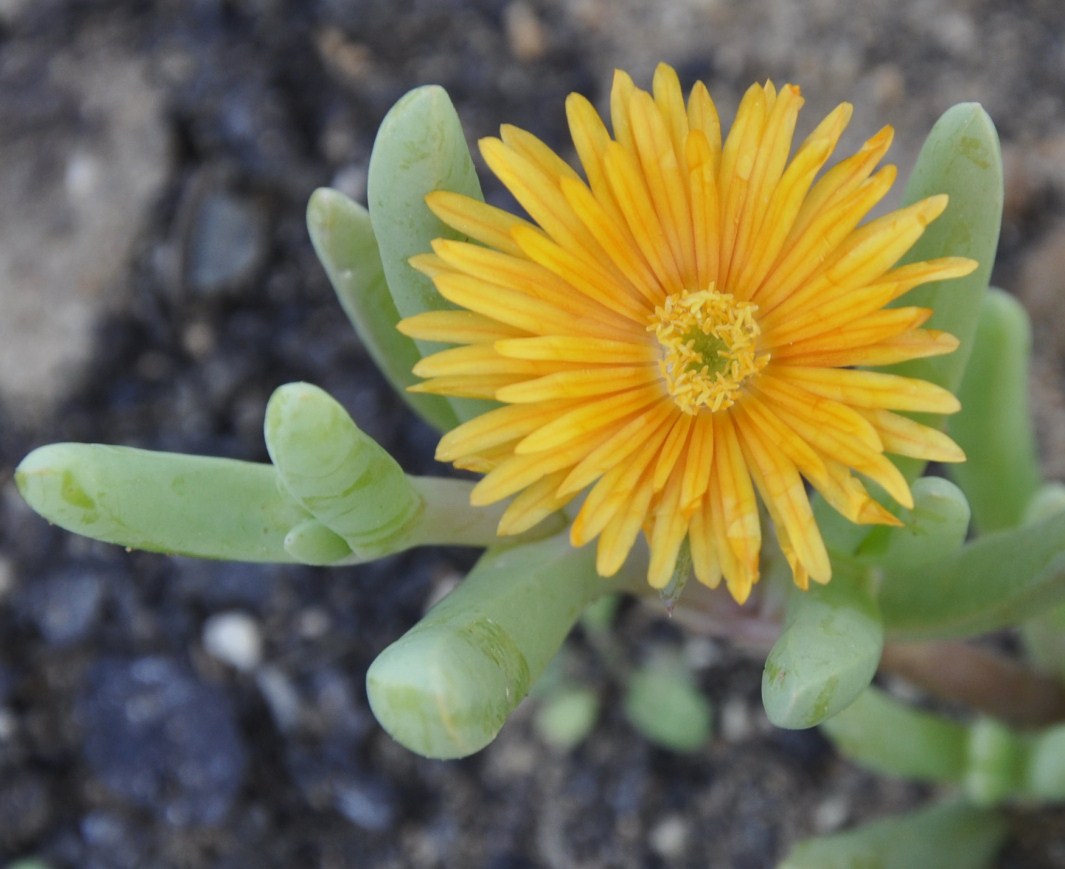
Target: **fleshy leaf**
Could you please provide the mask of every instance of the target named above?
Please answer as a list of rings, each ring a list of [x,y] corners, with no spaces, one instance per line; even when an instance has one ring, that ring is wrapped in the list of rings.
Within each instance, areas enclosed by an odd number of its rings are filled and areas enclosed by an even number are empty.
[[[967,767],[963,782],[965,794],[977,805],[987,807],[995,806],[1017,791],[1022,783],[1027,754],[1025,741],[1005,725],[993,719],[984,717],[977,720],[969,727],[967,751]]]
[[[878,599],[885,627],[891,639],[928,639],[972,636],[1022,622],[1065,600],[1065,514],[1058,513],[1034,523],[982,536],[965,545],[954,554],[928,563],[917,570],[886,570]]]
[[[793,593],[785,626],[766,661],[762,682],[762,701],[770,721],[778,727],[797,729],[812,727],[847,707],[870,684],[878,666],[883,646],[883,632],[875,604],[863,583],[846,576],[837,576],[827,585]]]
[[[197,557],[254,562],[291,562],[295,559],[283,546],[288,531],[308,519],[308,513],[279,489],[276,469],[264,464],[104,445],[63,443],[40,447],[25,458],[14,475],[22,496],[41,516],[69,531],[126,547]]]
[[[712,713],[709,702],[693,683],[681,661],[669,663],[655,662],[632,673],[629,678],[624,703],[626,717],[646,738],[658,745],[676,752],[694,752],[705,744],[711,733]]]
[[[535,727],[542,740],[558,749],[567,750],[579,744],[591,733],[600,710],[599,696],[596,691],[587,686],[562,686],[540,699],[540,705],[535,718]]]
[[[976,260],[979,267],[966,277],[922,285],[900,299],[898,304],[932,309],[933,313],[925,328],[947,331],[961,342],[958,349],[947,355],[917,359],[884,369],[902,375],[932,382],[954,393],[959,388],[974,342],[983,299],[986,292],[997,249],[1003,205],[1003,174],[999,141],[992,120],[978,103],[961,103],[947,110],[934,126],[924,144],[902,198],[906,205],[936,194],[949,195],[947,210],[925,230],[924,234],[903,258],[904,263],[958,255]],[[911,480],[919,476],[926,463],[911,459],[900,459],[896,461]],[[941,427],[944,418],[921,415],[922,422]]]
[[[864,867],[879,869],[912,869],[916,867],[935,867],[939,869],[980,869],[991,865],[1008,832],[1007,820],[996,813],[958,801],[919,810],[873,823],[845,832],[810,839],[797,845],[780,865],[780,869],[858,869]]]
[[[454,758],[468,756],[490,743],[557,650],[585,607],[600,595],[623,590],[618,581],[606,581],[596,576],[594,547],[573,550],[564,534],[535,543],[488,550],[465,580],[425,616],[415,627],[381,653],[367,672],[367,689],[372,711],[391,736],[413,752],[432,758]],[[639,584],[647,563],[630,568],[629,583]]]
[[[992,289],[984,300],[973,350],[959,393],[963,408],[949,423],[950,434],[966,453],[967,462],[950,467],[950,473],[966,493],[972,506],[975,524],[982,533],[1009,527],[1021,522],[1028,504],[1041,483],[1028,398],[1028,362],[1031,346],[1031,333],[1027,313],[1017,300],[1000,290]]]
[[[959,488],[947,480],[937,477],[925,477],[917,480],[912,487],[915,504],[913,510],[899,510],[899,517],[903,524],[899,527],[881,526],[870,533],[858,551],[859,557],[869,560],[884,569],[911,570],[925,563],[955,553],[962,545],[966,537],[970,519],[970,508],[965,496]]]
[[[371,155],[368,179],[369,211],[387,283],[399,314],[403,317],[453,307],[438,292],[429,278],[413,269],[408,262],[416,254],[430,252],[433,239],[461,237],[431,213],[424,199],[433,190],[450,190],[479,200],[483,198],[461,124],[447,93],[438,86],[422,86],[403,96],[383,119]],[[465,420],[489,410],[491,403],[466,399],[448,399],[460,420]],[[415,341],[423,357],[447,346],[432,342]]]
[[[307,224],[312,243],[345,312],[370,356],[400,396],[424,419],[440,431],[446,431],[458,425],[458,419],[448,401],[438,396],[407,392],[405,388],[417,382],[411,371],[421,356],[413,341],[397,331],[396,324],[400,318],[386,282],[377,243],[367,210],[337,191],[321,187],[312,194],[307,207]]]
[[[323,390],[306,383],[294,383],[278,388],[268,403],[264,428],[268,451],[288,492],[325,526],[345,541],[357,557],[370,558],[396,551],[398,542],[406,539],[425,504],[394,459],[355,424],[345,410]]]
[[[937,715],[913,709],[870,687],[846,709],[822,723],[822,729],[843,755],[864,767],[878,773],[935,782],[956,782],[961,780],[967,768],[967,727]]]
[[[1020,636],[1026,656],[1039,671],[1055,677],[1065,683],[1065,604],[1060,604],[1047,610],[1038,613],[1021,625]],[[1065,512],[1065,485],[1058,482],[1052,482],[1044,485],[1037,491],[1027,506],[1023,521],[1027,523],[1038,522],[1046,518]]]
[[[1035,734],[1031,736],[1027,747],[1025,768],[1023,778],[1023,796],[1043,801],[1060,801],[1065,798],[1065,725],[1058,725]]]
[[[284,549],[297,561],[304,564],[322,566],[336,564],[349,558],[352,554],[352,550],[345,540],[316,519],[310,518],[289,530],[284,540]]]

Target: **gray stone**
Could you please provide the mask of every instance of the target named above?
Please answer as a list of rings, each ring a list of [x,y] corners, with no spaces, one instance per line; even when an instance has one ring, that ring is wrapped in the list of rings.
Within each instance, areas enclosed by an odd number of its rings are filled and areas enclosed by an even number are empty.
[[[163,120],[161,95],[148,79],[145,61],[127,52],[117,31],[94,29],[79,36],[61,56],[40,52],[7,53],[0,67],[0,90],[21,94],[20,100],[5,100],[0,117],[0,237],[0,308],[0,394],[30,414],[41,412],[64,388],[68,378],[89,355],[92,323],[106,306],[117,302],[118,278],[153,200],[160,193],[168,168],[170,147]]]
[[[264,257],[266,248],[265,218],[254,203],[225,190],[211,190],[200,195],[194,194],[184,249],[184,276],[193,292],[210,295],[237,288],[252,276]]]
[[[104,579],[90,568],[71,567],[37,581],[28,580],[23,597],[28,616],[42,636],[50,644],[56,646],[72,645],[86,638],[98,621],[104,599]]]
[[[79,712],[85,730],[84,755],[91,772],[112,792],[131,803],[156,813],[168,824],[178,827],[219,823],[228,812],[243,782],[247,759],[230,699],[221,689],[201,683],[186,664],[168,658],[146,657],[132,660],[105,657],[87,672]]]

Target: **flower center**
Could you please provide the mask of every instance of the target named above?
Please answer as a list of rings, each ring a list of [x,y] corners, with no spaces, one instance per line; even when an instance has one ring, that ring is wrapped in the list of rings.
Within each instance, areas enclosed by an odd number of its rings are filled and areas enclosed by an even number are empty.
[[[667,297],[663,305],[657,307],[648,330],[654,332],[661,348],[660,368],[670,395],[683,412],[694,415],[705,408],[712,412],[727,409],[736,401],[741,386],[749,377],[762,369],[769,360],[769,353],[758,353],[757,340],[761,331],[754,317],[758,305],[737,300],[730,294],[716,293],[712,284],[709,290],[685,291]]]

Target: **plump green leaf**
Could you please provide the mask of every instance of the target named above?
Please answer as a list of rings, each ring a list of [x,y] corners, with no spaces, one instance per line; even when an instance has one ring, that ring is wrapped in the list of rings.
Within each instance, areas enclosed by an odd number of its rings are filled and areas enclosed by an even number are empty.
[[[297,561],[304,564],[323,566],[334,564],[347,560],[352,556],[352,550],[345,540],[315,518],[310,518],[290,529],[284,540],[284,549]]]
[[[600,705],[598,693],[589,687],[568,685],[559,688],[542,697],[534,721],[537,732],[544,741],[558,749],[568,750],[581,743],[593,729],[600,710]]]
[[[1022,783],[1027,755],[1026,741],[1007,726],[993,719],[984,717],[976,720],[968,727],[967,766],[963,781],[964,793],[977,806],[991,807],[999,804],[1018,790]]]
[[[963,410],[949,421],[949,432],[967,454],[967,462],[950,467],[950,472],[969,498],[977,528],[985,533],[1021,523],[1028,504],[1041,482],[1028,399],[1028,363],[1031,341],[1028,315],[1018,301],[1000,290],[992,289],[985,297],[971,357],[959,393]]]
[[[555,653],[585,607],[600,595],[620,590],[618,580],[604,581],[594,572],[595,548],[571,549],[565,534],[538,542],[487,551],[467,578],[414,627],[380,654],[367,673],[367,690],[373,714],[393,738],[412,751],[430,758],[455,758],[470,755],[489,744]],[[641,577],[646,563],[632,567],[632,576]]]
[[[338,191],[322,188],[312,194],[307,207],[307,224],[312,243],[345,312],[371,357],[399,395],[424,419],[440,431],[446,431],[458,424],[458,418],[446,398],[428,394],[407,392],[405,388],[419,381],[412,373],[412,369],[421,356],[413,341],[397,331],[396,324],[400,317],[388,287],[368,211]]]
[[[408,261],[416,254],[430,252],[433,239],[462,237],[439,220],[425,205],[425,196],[436,189],[460,193],[479,200],[483,198],[461,125],[447,92],[437,86],[423,86],[412,91],[399,100],[382,121],[371,156],[368,179],[369,212],[378,243],[385,276],[399,314],[405,318],[425,311],[453,308],[437,291],[431,280],[412,268]],[[468,399],[448,399],[461,421],[483,413],[492,404]],[[415,343],[423,356],[443,349],[444,345],[420,341]]]
[[[971,636],[1019,623],[1065,600],[1065,514],[1057,513],[1035,523],[985,535],[967,543],[953,555],[927,563],[918,570],[886,570],[878,596],[885,628],[892,639],[927,639]]]
[[[767,659],[762,680],[762,701],[770,721],[778,727],[797,729],[812,727],[848,706],[869,684],[876,672],[883,646],[883,633],[875,604],[863,583],[844,576],[838,576],[826,586],[816,586],[805,592],[793,593],[785,626]]]
[[[1020,637],[1027,657],[1039,671],[1055,677],[1065,683],[1065,604],[1060,604],[1039,612],[1022,624],[1020,630]],[[1057,482],[1051,482],[1040,487],[1027,506],[1023,519],[1026,524],[1035,523],[1055,515],[1065,513],[1065,486]]]
[[[916,480],[912,487],[915,504],[913,510],[900,510],[898,516],[903,523],[901,527],[880,526],[870,533],[857,552],[858,556],[871,562],[884,569],[901,570],[913,570],[930,561],[952,554],[960,548],[966,537],[970,519],[970,508],[965,496],[957,486],[945,479],[936,477],[927,477]]]
[[[822,729],[843,755],[864,767],[878,773],[927,781],[948,782],[961,781],[967,766],[967,730],[965,726],[937,715],[913,709],[870,687],[847,708],[822,724]]]
[[[276,389],[268,404],[264,429],[268,450],[285,487],[312,515],[349,545],[353,553],[360,558],[372,558],[398,550],[424,508],[422,499],[393,458],[371,438],[360,430],[344,409],[324,391],[307,383],[292,383]]]
[[[934,312],[926,327],[946,331],[958,338],[962,346],[949,355],[914,360],[890,367],[891,372],[936,383],[953,392],[958,389],[972,348],[982,303],[997,250],[1003,204],[1003,179],[1000,146],[992,120],[978,103],[965,103],[953,106],[935,124],[923,146],[902,198],[908,204],[936,194],[947,194],[950,200],[946,211],[932,223],[902,261],[913,262],[948,256],[964,256],[978,261],[978,268],[967,277],[923,285],[902,297],[897,304],[930,308]],[[896,461],[911,480],[920,475],[925,463],[908,458]],[[941,417],[921,416],[923,422],[940,427],[944,422]]]
[[[980,869],[991,865],[1008,832],[1007,821],[996,813],[958,801],[928,808],[863,826],[846,832],[809,839],[795,847],[780,865],[780,869],[914,869],[919,866],[940,869]]]
[[[14,474],[23,499],[46,519],[70,531],[110,543],[138,549],[207,558],[259,562],[292,562],[293,558],[283,545],[289,530],[307,519],[309,514],[279,488],[277,474],[272,466],[232,460],[149,451],[125,447],[66,443],[40,447],[24,459]]]
[[[708,700],[693,683],[680,660],[667,663],[655,662],[632,673],[626,687],[624,706],[626,718],[651,742],[675,752],[692,752],[702,747],[710,736],[712,724],[712,710]]]
[[[1028,741],[1023,776],[1022,797],[1044,801],[1060,801],[1065,799],[1065,725],[1057,725],[1032,735]]]

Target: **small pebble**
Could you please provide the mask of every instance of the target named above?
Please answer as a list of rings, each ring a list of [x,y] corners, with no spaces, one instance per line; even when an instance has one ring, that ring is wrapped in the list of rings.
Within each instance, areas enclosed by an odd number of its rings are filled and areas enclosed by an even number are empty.
[[[274,667],[268,665],[261,668],[256,674],[257,685],[273,716],[275,723],[282,732],[289,732],[295,729],[300,722],[303,703],[296,688],[286,674]]]
[[[101,658],[87,670],[76,714],[85,732],[82,751],[88,773],[119,799],[150,812],[173,828],[217,824],[226,816],[241,790],[248,761],[231,698],[218,687],[201,682],[185,663],[164,657],[144,657],[133,659]]]
[[[725,701],[720,712],[720,731],[723,738],[728,742],[739,742],[751,736],[753,730],[750,712],[746,703],[742,698],[732,697]]]
[[[649,831],[649,844],[654,853],[663,859],[669,861],[676,860],[682,857],[689,837],[689,824],[684,818],[678,815],[670,815],[660,821]]]
[[[816,830],[820,833],[828,833],[836,831],[844,825],[848,818],[850,801],[845,795],[836,794],[828,797],[818,804],[814,812],[813,822]]]
[[[196,291],[205,295],[222,293],[247,279],[258,266],[265,254],[267,240],[264,215],[254,204],[234,194],[222,191],[212,191],[197,203],[187,243],[186,275],[190,285]]]
[[[547,39],[544,29],[534,8],[523,0],[515,0],[504,8],[504,29],[511,54],[520,61],[526,62],[538,59],[545,53],[547,46]]]
[[[9,741],[15,734],[17,730],[17,719],[14,713],[9,709],[4,707],[0,707],[0,743]]]
[[[58,647],[73,645],[88,638],[100,619],[105,599],[105,567],[71,566],[59,570],[28,585],[23,599],[27,616],[48,643]]]
[[[381,783],[351,780],[334,786],[334,802],[336,807],[347,819],[361,828],[370,832],[380,833],[389,829],[396,820],[396,801],[392,790]]]
[[[234,611],[215,614],[208,618],[203,626],[202,641],[207,652],[217,659],[244,673],[253,670],[262,662],[262,635],[257,622],[248,614]]]

